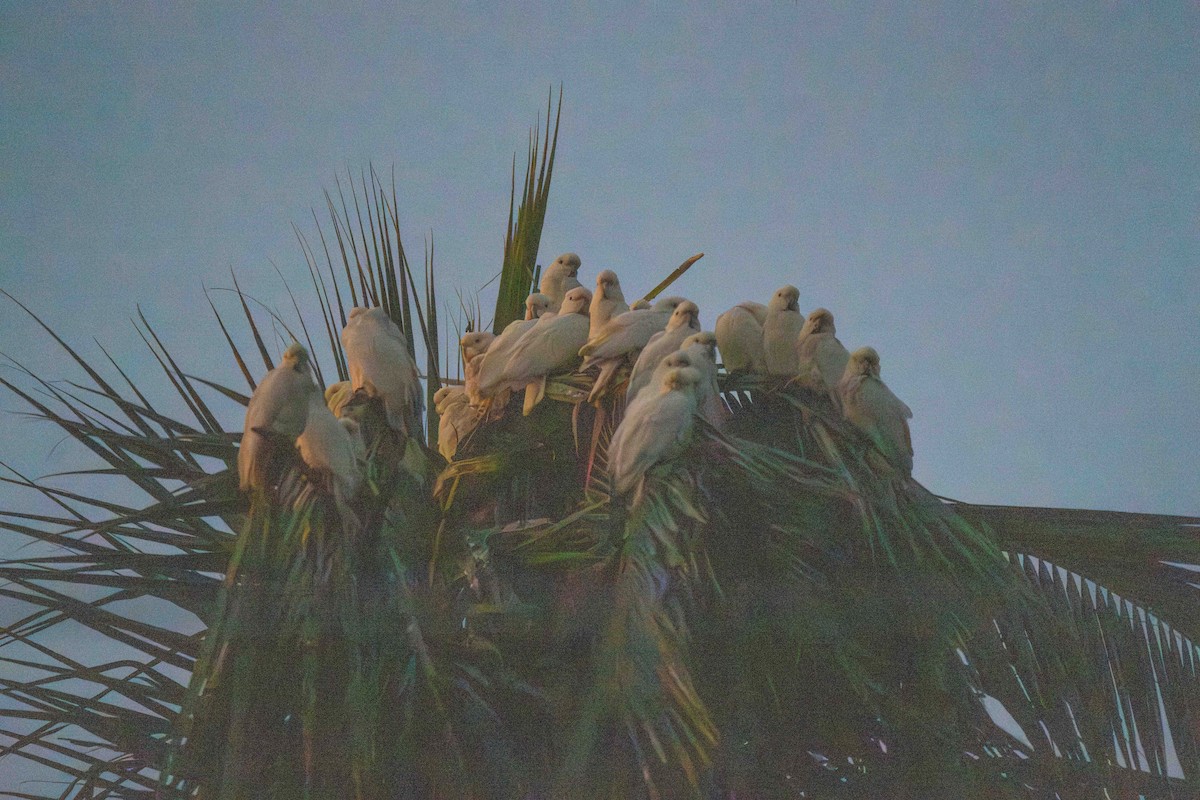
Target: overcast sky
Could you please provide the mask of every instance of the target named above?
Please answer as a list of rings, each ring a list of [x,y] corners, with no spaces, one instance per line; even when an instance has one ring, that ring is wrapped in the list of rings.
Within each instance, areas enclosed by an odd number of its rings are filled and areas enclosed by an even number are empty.
[[[1195,4],[1048,4],[876,3],[837,12],[806,2],[686,5],[519,3],[498,11],[492,3],[369,8],[342,15],[301,9],[244,11],[241,4],[124,3],[83,5],[0,3],[0,286],[18,296],[94,356],[93,335],[150,381],[157,379],[129,322],[138,302],[191,372],[238,380],[201,288],[228,285],[231,266],[263,300],[286,306],[271,260],[303,291],[307,278],[290,223],[312,232],[310,212],[337,175],[367,165],[396,170],[405,236],[417,261],[432,230],[443,297],[480,287],[499,267],[511,164],[555,86],[564,85],[563,127],[540,260],[574,249],[582,258],[585,285],[604,267],[618,271],[629,295],[642,293],[694,251],[708,254],[675,289],[699,302],[705,327],[738,299],[764,300],[784,282],[799,286],[801,309],[830,308],[846,346],[874,345],[882,355],[884,380],[914,409],[915,476],[937,493],[974,501],[1200,514],[1199,206],[1200,14]],[[0,349],[49,377],[75,375],[47,338],[9,304],[0,311]],[[40,475],[76,465],[71,448],[50,449],[45,430],[8,416],[2,458]]]

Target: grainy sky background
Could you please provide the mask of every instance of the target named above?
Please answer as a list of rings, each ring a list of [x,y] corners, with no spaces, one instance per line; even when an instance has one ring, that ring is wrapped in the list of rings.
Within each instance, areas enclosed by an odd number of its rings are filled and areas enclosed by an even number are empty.
[[[1200,514],[1198,391],[1200,387],[1200,11],[1194,3],[1076,4],[1069,10],[1016,2],[980,9],[959,3],[875,3],[838,9],[808,2],[684,5],[542,3],[383,5],[340,14],[282,7],[253,11],[228,3],[0,4],[0,283],[94,357],[94,336],[147,384],[159,379],[129,321],[138,302],[191,373],[238,381],[201,287],[229,286],[232,267],[256,297],[288,309],[273,261],[307,300],[305,268],[290,223],[314,233],[310,213],[337,176],[373,164],[396,172],[405,236],[415,261],[432,230],[443,298],[482,286],[499,267],[512,155],[523,150],[551,87],[565,86],[560,146],[541,258],[578,251],[587,285],[602,268],[617,269],[630,296],[642,293],[694,251],[708,254],[676,288],[699,302],[706,327],[738,299],[764,300],[784,282],[801,288],[801,308],[829,307],[847,346],[874,345],[882,354],[885,381],[915,410],[916,477],[936,492],[971,501]],[[79,453],[46,429],[5,413],[0,458],[37,476],[82,465]],[[77,377],[63,356],[17,307],[1,300],[0,350],[49,378]],[[31,501],[3,488],[0,508]]]

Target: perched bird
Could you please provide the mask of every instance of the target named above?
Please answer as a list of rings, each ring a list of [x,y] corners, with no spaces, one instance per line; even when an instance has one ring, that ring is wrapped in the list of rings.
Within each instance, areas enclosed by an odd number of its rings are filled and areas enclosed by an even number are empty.
[[[766,318],[763,324],[763,348],[767,374],[793,376],[797,374],[798,366],[795,342],[806,320],[798,308],[799,289],[791,285],[782,287],[775,292],[769,303]]]
[[[660,362],[670,354],[680,349],[684,340],[689,336],[700,331],[699,312],[697,305],[690,301],[685,301],[677,305],[663,330],[653,334],[639,354],[631,372],[626,395],[627,399],[633,397],[650,383],[651,376]]]
[[[831,391],[835,389],[845,371],[850,355],[837,337],[832,313],[822,307],[810,313],[796,341],[796,348],[799,376],[812,387],[820,391]]]
[[[257,386],[248,404],[243,434],[238,453],[239,488],[244,491],[253,487],[264,488],[267,477],[266,472],[270,442],[264,434],[275,435],[294,443],[305,428],[311,397],[321,400],[321,393],[312,378],[308,353],[300,344],[294,343],[285,351],[281,364],[267,373]]]
[[[659,300],[649,309],[632,310],[612,318],[580,349],[579,354],[585,359],[581,368],[583,371],[599,364],[600,373],[589,396],[589,402],[594,402],[607,387],[614,372],[632,354],[644,348],[654,334],[663,330],[677,306],[686,300],[680,297],[667,297]]]
[[[609,472],[615,493],[625,495],[639,486],[646,472],[656,464],[677,456],[685,448],[687,436],[693,426],[697,403],[694,388],[701,375],[696,369],[689,367],[667,371],[657,392],[644,400],[640,399],[628,408],[625,416],[614,433],[608,449]]]
[[[534,324],[538,318],[555,314],[550,309],[551,299],[543,293],[532,293],[526,300],[526,312],[525,319],[511,322],[488,347],[480,361],[474,385],[467,385],[468,397],[472,405],[479,406],[502,388],[501,381],[505,367],[513,349],[522,337]]]
[[[578,281],[577,276],[581,263],[579,255],[569,252],[559,256],[542,271],[539,286],[539,292],[550,298],[550,310],[558,311],[564,300],[567,292],[574,288],[579,288],[583,285]]]
[[[763,346],[763,324],[766,318],[767,307],[760,304],[747,301],[739,304],[720,315],[716,320],[715,331],[717,343],[725,367],[728,373],[748,372],[759,374],[766,374],[766,364]]]
[[[346,501],[355,495],[365,475],[366,465],[366,450],[357,421],[350,418],[337,419],[317,395],[313,394],[310,400],[306,425],[296,442],[296,446],[303,460],[311,470],[325,476],[336,497]]]
[[[642,389],[626,408],[626,415],[633,406],[655,396],[654,387],[660,386],[667,373],[674,369],[695,368],[700,374],[699,381],[692,389],[697,401],[697,413],[713,426],[719,428],[724,425],[728,412],[720,397],[713,344],[700,341],[690,344],[670,355],[659,364],[651,379],[650,385]],[[713,337],[711,333],[705,332],[688,338]]]
[[[457,451],[458,444],[471,433],[482,419],[482,411],[471,406],[465,390],[461,387],[452,387],[448,386],[440,389],[435,393],[434,400],[436,410],[439,415],[438,448],[447,461],[451,461]]]
[[[528,415],[544,396],[546,377],[550,374],[571,368],[578,360],[578,351],[587,342],[588,310],[592,295],[586,288],[579,287],[569,290],[558,314],[540,319],[523,335],[513,350],[503,372],[503,381],[527,385],[523,414]]]
[[[382,399],[388,424],[393,430],[408,433],[410,418],[416,425],[422,409],[422,393],[416,366],[408,351],[406,339],[400,329],[381,307],[367,308],[357,307],[350,310],[350,318],[341,335],[352,387],[356,391],[362,388],[370,397]]]
[[[609,321],[612,317],[630,310],[626,302],[616,273],[611,270],[602,270],[597,277],[596,290],[593,295],[589,310],[590,325],[589,330],[589,339],[597,334],[602,326]]]
[[[678,353],[689,356],[689,365],[700,371],[701,379],[696,388],[698,407],[698,413],[715,427],[722,427],[728,415],[727,407],[721,397],[716,362],[716,337],[713,332],[704,331],[690,335],[685,339]]]
[[[460,344],[464,366],[465,397],[469,398],[473,395],[478,395],[478,377],[482,364],[483,356],[497,337],[489,331],[475,331],[463,335],[460,340]]]
[[[913,451],[908,421],[913,416],[909,407],[897,398],[880,378],[880,361],[878,353],[872,348],[864,346],[851,354],[843,375],[837,386],[844,417],[868,436],[892,465],[907,477],[912,475]]]

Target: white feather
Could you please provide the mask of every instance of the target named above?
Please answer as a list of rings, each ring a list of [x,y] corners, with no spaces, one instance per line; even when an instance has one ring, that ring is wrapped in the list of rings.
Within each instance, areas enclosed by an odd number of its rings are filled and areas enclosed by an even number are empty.
[[[258,384],[250,399],[247,409],[243,434],[238,453],[239,487],[243,490],[264,485],[266,464],[270,442],[257,431],[269,431],[294,441],[303,432],[308,414],[310,396],[321,402],[321,395],[311,376],[307,351],[298,344],[292,344],[285,353],[281,364],[268,372]]]
[[[482,412],[469,404],[467,395],[461,387],[443,387],[435,396],[439,417],[438,450],[450,462],[457,451],[458,444],[471,433],[482,419]]]
[[[591,292],[580,287],[569,290],[558,315],[541,318],[523,335],[512,351],[502,375],[503,382],[514,385],[527,385],[525,414],[529,413],[542,397],[546,377],[550,374],[572,368],[578,360],[578,351],[587,340],[588,320],[587,309],[591,299]]]
[[[296,444],[302,458],[311,470],[329,475],[332,487],[347,499],[354,496],[363,479],[365,470],[365,448],[360,436],[357,422],[349,418],[338,419],[315,395],[309,405],[307,423]]]
[[[725,404],[721,398],[716,361],[716,338],[713,332],[704,331],[692,335],[685,339],[679,352],[689,357],[689,363],[700,372],[701,378],[696,387],[698,413],[712,425],[719,428],[723,426],[728,414]]]
[[[852,352],[843,376],[837,387],[845,419],[865,433],[876,445],[892,465],[899,469],[905,476],[911,475],[913,463],[913,451],[908,421],[913,415],[909,407],[897,398],[880,378],[879,357],[874,348],[864,347]]]
[[[769,302],[766,318],[763,324],[763,346],[765,363],[768,374],[792,376],[797,375],[798,365],[795,343],[805,321],[797,306],[799,291],[793,286],[784,286],[776,291]]]
[[[381,398],[390,428],[407,433],[410,418],[415,422],[419,419],[422,404],[420,383],[416,366],[408,351],[406,339],[401,331],[382,308],[352,308],[349,320],[341,335],[352,387],[356,391],[362,388],[371,397]]]
[[[750,372],[761,375],[767,371],[763,346],[763,327],[753,309],[747,306],[757,306],[763,309],[762,317],[765,321],[765,307],[759,304],[742,303],[726,311],[717,318],[715,328],[717,343],[726,370],[731,373],[738,372]]]
[[[582,286],[577,277],[581,262],[578,255],[574,253],[564,253],[542,271],[539,287],[539,292],[550,298],[550,310],[557,312],[561,306],[567,293],[572,289]]]
[[[702,332],[689,335],[679,349],[661,361],[650,378],[649,385],[642,388],[634,398],[629,401],[630,406],[655,395],[655,387],[661,387],[667,373],[672,370],[690,367],[698,371],[701,377],[693,389],[697,402],[697,412],[715,427],[722,427],[728,414],[721,398],[715,356],[715,335],[711,332]]]
[[[663,330],[677,306],[686,300],[680,297],[669,297],[658,300],[651,309],[632,310],[614,317],[607,322],[596,335],[591,337],[578,353],[585,358],[581,369],[585,370],[600,365],[601,371],[589,396],[589,401],[594,401],[603,393],[616,370],[631,355],[644,348],[654,334]]]
[[[602,270],[597,277],[597,284],[589,308],[589,339],[595,336],[606,323],[613,317],[631,310],[625,301],[618,277],[612,270]]]
[[[851,355],[837,338],[833,315],[825,309],[819,308],[810,313],[796,341],[797,363],[798,374],[804,377],[814,389],[827,391],[835,388],[842,377]]]
[[[464,366],[464,378],[466,397],[478,397],[479,374],[482,366],[484,356],[497,337],[489,331],[477,331],[463,335],[460,340],[460,344]]]
[[[630,375],[626,398],[634,397],[644,388],[650,385],[651,377],[659,363],[669,355],[680,349],[684,340],[701,329],[698,306],[690,301],[685,301],[677,306],[668,321],[665,330],[654,334],[639,354]]]
[[[686,437],[692,426],[697,405],[693,387],[701,377],[695,369],[688,368],[669,371],[657,393],[628,407],[625,416],[615,431],[608,450],[608,463],[612,487],[617,494],[627,494],[640,484],[646,472],[656,464],[668,460],[681,452],[686,443]]]
[[[503,372],[512,351],[525,333],[532,328],[537,319],[546,316],[553,316],[553,312],[549,311],[551,302],[549,297],[540,293],[533,293],[526,299],[526,319],[511,322],[489,346],[480,360],[477,375],[473,386],[468,386],[468,396],[472,405],[479,406],[484,400],[493,396],[502,388]]]

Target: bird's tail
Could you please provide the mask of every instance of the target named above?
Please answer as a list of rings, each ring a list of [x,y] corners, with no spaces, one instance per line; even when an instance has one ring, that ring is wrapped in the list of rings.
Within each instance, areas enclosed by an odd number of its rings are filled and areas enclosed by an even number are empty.
[[[588,402],[596,402],[608,387],[611,382],[613,375],[621,364],[622,359],[611,359],[601,362],[601,368],[588,398]]]
[[[523,415],[528,416],[532,411],[542,400],[545,394],[546,376],[543,376],[539,379],[531,382],[526,386],[523,410]]]

